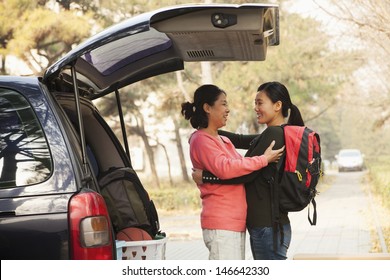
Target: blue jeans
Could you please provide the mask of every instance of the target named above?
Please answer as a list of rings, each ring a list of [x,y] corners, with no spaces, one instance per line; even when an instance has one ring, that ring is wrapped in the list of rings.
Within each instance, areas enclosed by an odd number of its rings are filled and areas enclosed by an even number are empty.
[[[284,235],[282,245],[280,241],[281,237],[280,230],[278,230],[277,237],[277,246],[276,251],[274,250],[273,235],[273,227],[263,227],[247,228],[250,235],[250,244],[252,253],[254,260],[283,260],[287,259],[287,250],[290,244],[291,240],[291,226],[292,225],[288,224],[283,225]]]

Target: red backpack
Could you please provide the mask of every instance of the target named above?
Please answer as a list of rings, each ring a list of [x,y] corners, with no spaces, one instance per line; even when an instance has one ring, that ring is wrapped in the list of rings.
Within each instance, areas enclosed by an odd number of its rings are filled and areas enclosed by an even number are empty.
[[[285,152],[278,164],[276,175],[270,179],[271,190],[271,197],[273,228],[274,249],[276,252],[277,244],[277,233],[280,229],[281,237],[280,242],[283,243],[284,235],[283,228],[280,219],[280,212],[292,212],[304,210],[311,202],[314,208],[313,219],[310,218],[310,207],[308,210],[308,219],[311,225],[316,225],[317,219],[316,203],[314,198],[318,194],[316,187],[319,180],[322,175],[320,139],[319,134],[304,126],[287,125],[283,125],[285,145]]]
[[[308,218],[311,225],[316,225],[317,215],[315,197],[318,193],[316,187],[319,180],[322,174],[321,161],[321,156],[320,137],[316,132],[307,127],[291,125],[284,125],[285,153],[284,157],[279,161],[279,165],[277,177],[274,182],[274,212],[276,220],[278,222],[279,211],[288,212],[301,211],[312,202],[314,208],[313,219],[310,218],[310,208]]]

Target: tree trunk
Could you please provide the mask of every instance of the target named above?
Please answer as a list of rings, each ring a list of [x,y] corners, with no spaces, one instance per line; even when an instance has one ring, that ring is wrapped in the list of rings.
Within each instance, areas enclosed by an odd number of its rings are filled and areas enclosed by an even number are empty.
[[[5,75],[7,74],[6,71],[6,66],[5,68],[6,60],[6,56],[4,55],[2,56],[1,57],[1,66],[0,73],[1,75]]]
[[[182,140],[180,134],[180,126],[177,119],[176,118],[174,114],[173,118],[175,137],[176,145],[177,147],[180,164],[182,171],[183,180],[187,182],[191,181],[190,180],[187,172],[187,168],[184,155],[182,144]],[[181,73],[177,71],[176,73],[177,81],[178,86],[182,93],[186,101],[191,101],[192,98],[189,97],[188,93],[185,89],[183,85],[183,81],[182,78]]]
[[[140,135],[144,143],[146,152],[148,157],[153,180],[157,187],[160,188],[160,184],[155,163],[154,157],[154,153],[149,143],[148,138],[144,130],[144,126],[140,129],[142,130],[142,134]]]
[[[158,188],[160,188],[160,184],[158,176],[154,158],[154,153],[152,148],[150,145],[148,137],[145,131],[144,121],[143,118],[142,114],[134,112],[136,116],[135,115],[136,122],[137,120],[137,125],[133,127],[129,127],[129,130],[130,134],[135,134],[139,136],[140,136],[144,143],[147,156],[148,156],[149,163],[152,175],[153,180],[155,184]]]
[[[202,76],[202,84],[212,84],[213,82],[211,68],[211,63],[207,61],[203,62],[201,62]]]
[[[168,170],[168,174],[171,186],[173,186],[173,179],[171,173],[171,166],[168,153],[166,148],[165,145],[164,145],[158,141],[158,140],[157,138],[157,142],[159,146],[161,146],[164,152],[167,162]]]
[[[180,164],[182,171],[183,180],[187,182],[191,181],[190,180],[190,179],[187,172],[187,168],[184,155],[182,143],[182,141],[179,131],[180,133],[180,128],[177,120],[174,117],[173,121],[174,123],[174,127],[175,137],[178,153]]]

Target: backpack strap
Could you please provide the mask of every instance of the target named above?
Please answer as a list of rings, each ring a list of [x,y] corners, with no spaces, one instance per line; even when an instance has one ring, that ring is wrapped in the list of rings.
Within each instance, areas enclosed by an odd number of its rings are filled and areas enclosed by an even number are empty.
[[[316,225],[317,220],[317,216],[316,203],[315,199],[313,198],[311,202],[311,204],[313,204],[314,211],[313,214],[313,219],[310,218],[310,205],[309,203],[308,212],[308,219],[311,226]]]
[[[267,180],[269,184],[270,189],[271,203],[271,215],[272,219],[273,237],[273,246],[275,253],[277,250],[277,239],[278,231],[280,231],[281,238],[280,239],[280,244],[283,244],[284,238],[284,230],[280,220],[280,213],[279,196],[280,186],[278,182],[279,180],[279,176],[280,168],[279,163],[278,165],[275,169],[274,176],[271,177]]]
[[[279,195],[281,191],[280,188],[280,182],[285,166],[286,152],[284,152],[279,160],[275,166],[274,174],[272,179],[271,194],[272,215],[273,231],[273,239],[274,251],[277,252],[277,236],[279,230],[280,232],[280,245],[283,244],[284,238],[284,229],[280,219],[280,197]],[[287,125],[282,125],[283,131],[284,134],[284,127]]]

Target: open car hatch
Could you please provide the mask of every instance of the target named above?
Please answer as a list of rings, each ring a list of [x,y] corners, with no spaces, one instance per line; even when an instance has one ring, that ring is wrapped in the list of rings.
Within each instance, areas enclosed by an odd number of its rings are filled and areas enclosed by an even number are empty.
[[[166,8],[136,16],[111,27],[92,37],[74,49],[53,65],[48,68],[43,77],[44,83],[54,85],[66,83],[72,84],[72,78],[71,67],[77,76],[79,87],[87,90],[89,99],[94,99],[143,79],[161,74],[183,69],[185,61],[258,61],[265,60],[268,46],[279,45],[279,28],[278,9],[277,5],[257,4],[232,5],[222,4],[211,4],[209,5],[185,5]]]

